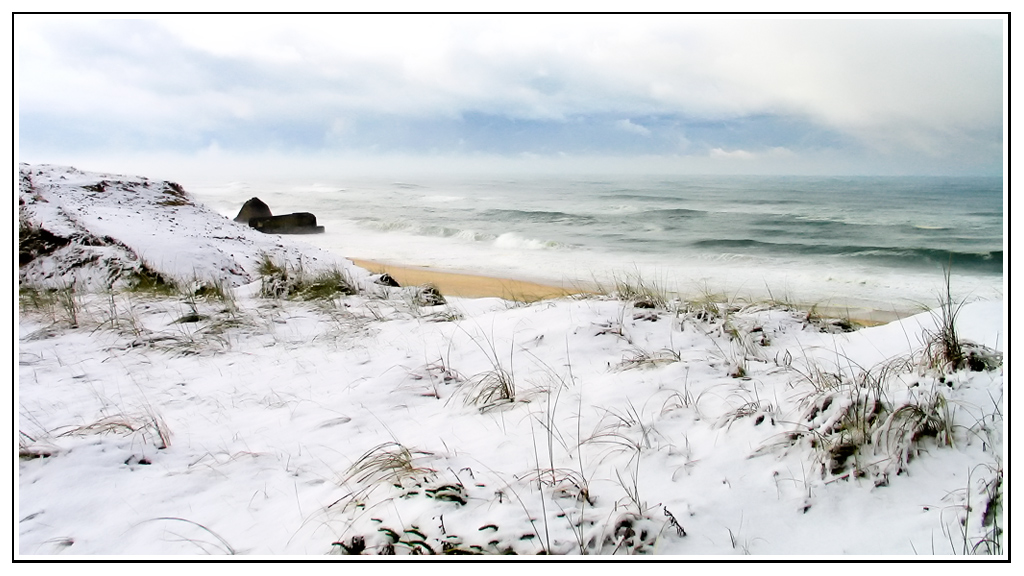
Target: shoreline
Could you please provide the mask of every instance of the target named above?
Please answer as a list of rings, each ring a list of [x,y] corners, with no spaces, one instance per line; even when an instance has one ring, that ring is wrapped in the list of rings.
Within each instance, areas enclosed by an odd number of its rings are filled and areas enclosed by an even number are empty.
[[[559,286],[523,280],[437,270],[428,268],[399,265],[357,258],[347,258],[357,266],[375,273],[387,273],[403,286],[431,284],[435,285],[444,296],[478,298],[496,297],[514,301],[532,302],[569,296],[586,292],[580,289],[569,289]]]
[[[531,281],[460,272],[445,271],[428,268],[389,263],[359,258],[347,258],[356,265],[374,273],[387,273],[403,286],[433,284],[446,296],[469,298],[486,298],[493,297],[529,303],[587,293],[586,289],[576,288],[570,289],[560,286]],[[817,315],[832,318],[848,318],[865,327],[885,324],[908,316],[895,310],[884,310],[875,308],[831,306],[797,305],[798,309],[814,310]]]

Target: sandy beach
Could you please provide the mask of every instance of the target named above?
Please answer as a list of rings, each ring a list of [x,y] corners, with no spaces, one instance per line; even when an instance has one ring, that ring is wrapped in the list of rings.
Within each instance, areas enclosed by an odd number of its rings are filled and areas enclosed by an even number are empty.
[[[443,295],[470,298],[483,298],[492,297],[521,302],[533,302],[564,297],[589,292],[585,289],[570,288],[522,280],[443,271],[420,267],[407,266],[354,258],[349,258],[355,265],[374,273],[388,273],[403,286],[436,285]],[[825,317],[846,318],[863,326],[874,326],[891,322],[907,315],[893,310],[828,306],[818,306],[813,309],[814,313]]]
[[[350,259],[355,265],[375,273],[387,273],[403,286],[414,286],[428,284],[433,284],[445,295],[449,296],[473,298],[494,297],[515,301],[532,302],[578,294],[581,290],[520,280],[458,273],[382,263],[363,259]]]

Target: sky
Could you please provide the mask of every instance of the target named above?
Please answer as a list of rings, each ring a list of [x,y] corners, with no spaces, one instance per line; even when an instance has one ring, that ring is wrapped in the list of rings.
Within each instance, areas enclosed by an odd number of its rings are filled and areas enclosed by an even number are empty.
[[[158,177],[173,167],[212,177],[264,173],[321,174],[415,172],[454,173],[547,172],[1002,175],[1004,164],[1004,20],[998,17],[920,18],[808,18],[654,15],[199,15],[134,18],[28,15],[14,16],[18,158],[24,162],[73,164],[88,170],[155,170]]]

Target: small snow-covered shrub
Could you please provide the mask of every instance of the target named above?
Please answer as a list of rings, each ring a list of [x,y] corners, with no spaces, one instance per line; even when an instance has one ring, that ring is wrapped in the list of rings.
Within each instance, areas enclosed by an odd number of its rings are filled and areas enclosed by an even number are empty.
[[[778,437],[758,452],[805,442],[813,449],[824,476],[845,477],[871,476],[877,485],[886,484],[890,473],[901,474],[924,442],[930,441],[939,446],[954,446],[954,409],[946,399],[943,382],[934,378],[915,376],[913,356],[905,355],[883,362],[868,370],[861,370],[852,375],[840,370],[827,370],[812,362],[802,371],[791,367],[801,375],[801,382],[814,388],[801,399],[803,411],[794,430]]]
[[[274,261],[269,255],[263,254],[257,271],[261,278],[260,296],[266,298],[282,298],[306,300],[328,300],[340,295],[352,295],[358,292],[350,277],[343,271],[337,268],[333,268],[310,274],[300,265],[294,268]]]

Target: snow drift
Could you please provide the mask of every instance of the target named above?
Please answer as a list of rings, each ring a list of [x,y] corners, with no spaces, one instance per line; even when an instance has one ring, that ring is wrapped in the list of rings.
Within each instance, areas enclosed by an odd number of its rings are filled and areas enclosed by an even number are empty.
[[[424,299],[415,288],[385,288],[343,258],[292,240],[262,234],[205,209],[176,184],[55,167],[21,166],[22,297],[19,324],[17,550],[21,555],[600,554],[731,555],[864,555],[1003,554],[1003,302],[958,303],[883,326],[842,332],[847,325],[784,307],[711,298],[683,303],[642,282],[615,295],[530,303],[488,299]],[[352,278],[354,291],[283,293],[266,290],[273,261],[286,270],[333,271]],[[970,366],[945,360],[935,343],[949,314],[962,344],[979,360]],[[175,286],[170,292],[147,291],[136,279],[157,274]]]

